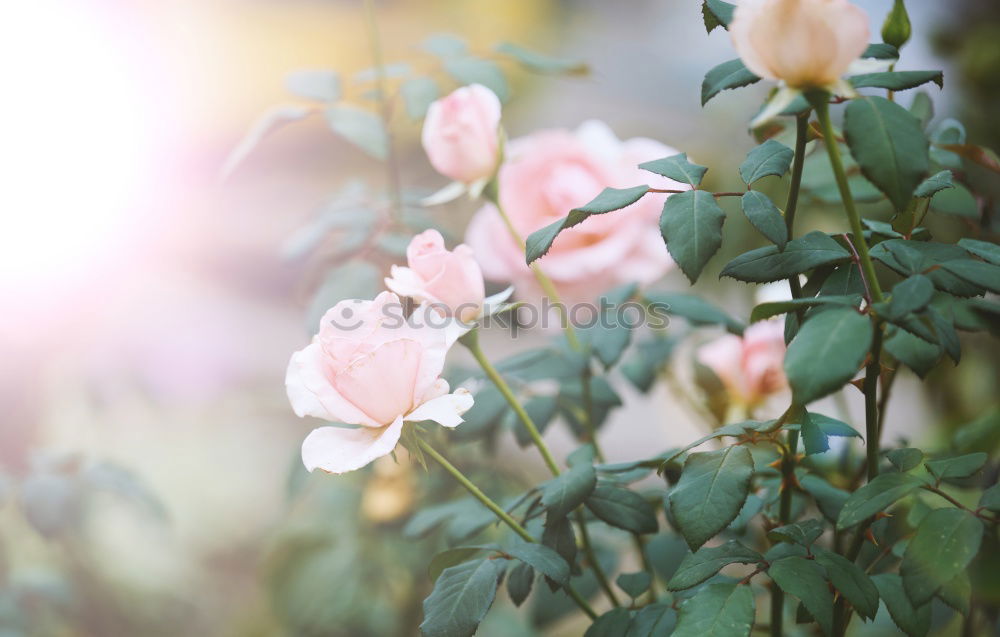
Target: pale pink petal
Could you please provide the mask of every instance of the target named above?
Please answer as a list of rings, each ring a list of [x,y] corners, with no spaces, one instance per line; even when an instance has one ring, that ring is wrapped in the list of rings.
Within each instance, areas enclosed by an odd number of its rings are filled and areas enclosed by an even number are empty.
[[[327,426],[315,429],[304,440],[301,451],[303,462],[307,470],[312,471],[317,468],[329,473],[339,474],[359,469],[376,459],[392,452],[401,436],[403,421],[400,416],[392,424],[379,428],[365,428],[350,429]]]
[[[428,296],[426,288],[426,282],[415,272],[411,268],[393,265],[390,270],[391,276],[384,279],[386,286],[393,292],[402,297],[408,297],[414,299],[417,303],[427,301],[433,303],[439,302],[439,300]]]
[[[470,392],[463,388],[459,388],[453,393],[437,397],[422,404],[404,418],[409,422],[418,422],[428,420],[434,421],[445,427],[454,428],[463,422],[462,415],[473,406],[473,398]]]
[[[411,409],[414,403],[418,371],[422,361],[420,344],[410,339],[400,339],[384,343],[371,352],[359,358],[333,379],[338,391],[377,423],[385,426]]]
[[[383,424],[377,422],[341,395],[332,384],[325,373],[322,351],[318,343],[315,341],[303,349],[293,354],[286,372],[286,390],[294,412],[300,417],[311,416],[348,424],[359,424],[371,427],[377,427]]]

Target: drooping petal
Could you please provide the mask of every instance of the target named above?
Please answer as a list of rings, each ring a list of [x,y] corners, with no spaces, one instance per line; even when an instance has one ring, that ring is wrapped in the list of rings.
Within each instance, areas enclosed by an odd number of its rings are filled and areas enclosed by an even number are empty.
[[[437,397],[422,404],[404,418],[409,422],[418,422],[426,420],[432,420],[448,428],[453,428],[463,422],[462,415],[472,407],[474,401],[471,393],[463,388],[459,388],[453,393]]]
[[[800,90],[787,87],[783,87],[773,96],[762,111],[751,121],[750,126],[752,129],[760,126],[777,116],[786,108],[801,94]]]
[[[377,428],[364,427],[355,429],[326,426],[315,429],[304,440],[301,451],[303,462],[307,470],[312,471],[317,468],[329,473],[339,474],[359,469],[377,458],[387,455],[394,449],[401,435],[403,424],[401,416],[388,426]]]
[[[319,342],[314,342],[294,354],[289,363],[286,374],[286,388],[289,399],[295,413],[298,417],[311,416],[351,424],[359,424],[371,427],[376,427],[385,424],[376,422],[359,408],[342,396],[333,385],[325,372],[322,352]]]

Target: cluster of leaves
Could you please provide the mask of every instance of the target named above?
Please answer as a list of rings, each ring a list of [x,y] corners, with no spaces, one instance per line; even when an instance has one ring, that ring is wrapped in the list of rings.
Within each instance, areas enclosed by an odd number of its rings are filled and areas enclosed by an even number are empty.
[[[1000,250],[980,223],[989,204],[976,174],[1000,172],[994,153],[967,142],[962,124],[947,118],[931,128],[932,106],[927,93],[918,93],[907,110],[893,93],[944,80],[940,71],[890,71],[849,77],[855,89],[885,89],[890,96],[867,95],[848,101],[841,129],[825,139],[816,123],[808,126],[797,159],[783,121],[754,132],[760,142],[738,169],[744,192],[710,192],[700,188],[707,169],[678,154],[638,166],[681,184],[665,201],[660,226],[667,249],[693,284],[723,243],[724,197],[739,197],[741,213],[769,244],[738,256],[722,267],[721,276],[753,284],[792,279],[799,288],[791,300],[758,304],[749,315],[750,323],[784,315],[788,348],[784,363],[793,402],[780,419],[727,423],[692,444],[639,461],[612,465],[596,462],[590,445],[573,453],[564,472],[510,500],[508,509],[539,541],[456,546],[437,556],[431,565],[436,587],[425,603],[424,635],[472,635],[504,582],[515,605],[533,597],[532,616],[539,625],[574,608],[566,594],[588,597],[603,589],[614,608],[595,619],[586,635],[748,635],[770,606],[772,634],[782,634],[786,597],[796,600],[794,620],[826,635],[843,635],[854,613],[866,621],[876,620],[883,605],[898,630],[917,637],[961,615],[968,631],[996,629],[998,612],[996,601],[974,593],[997,579],[987,566],[1000,552],[1000,488],[995,454],[1000,438],[1000,412],[994,409],[957,431],[951,443],[932,452],[909,447],[882,447],[880,436],[893,380],[903,366],[924,377],[945,358],[960,362],[962,332],[999,333]],[[588,433],[578,424],[580,378],[590,381],[598,423],[619,400],[601,373],[615,369],[645,392],[663,371],[679,338],[655,329],[639,344],[627,325],[588,330],[583,354],[560,343],[506,359],[499,367],[520,389],[525,408],[542,427],[561,415],[584,441]],[[801,162],[802,200],[843,211],[841,196],[823,144],[834,144],[844,157],[849,191],[872,215],[863,220],[863,235],[814,231],[795,237],[784,211],[758,184],[781,180]],[[610,189],[527,238],[526,259],[529,264],[544,256],[560,232],[596,215],[618,211],[659,190],[643,185]],[[695,295],[639,291],[628,285],[606,294],[619,301],[641,299],[649,309],[662,305],[694,327],[710,325],[741,335],[746,325]],[[524,446],[531,441],[499,393],[486,386],[478,392],[464,437],[490,440],[502,428],[512,428]],[[863,369],[867,379],[857,382],[872,409],[865,436],[841,420],[805,407],[850,385]],[[644,569],[617,576],[617,595],[603,572],[614,571],[614,561],[589,552],[595,529],[610,539],[637,537]],[[703,104],[721,92],[759,81],[737,59],[709,70],[702,88]],[[733,5],[717,0],[704,1],[707,30],[729,24]],[[869,459],[856,457],[844,443],[839,461],[828,457],[832,438],[865,440]],[[863,241],[876,265],[877,280],[867,280],[857,249]],[[880,42],[869,47],[867,57],[897,60],[897,48]],[[808,123],[813,109],[804,98],[783,114]],[[931,224],[945,235],[972,234],[951,242],[937,239]],[[665,482],[640,482],[656,469]],[[695,450],[712,440],[717,449]],[[532,586],[539,575],[548,586]]]

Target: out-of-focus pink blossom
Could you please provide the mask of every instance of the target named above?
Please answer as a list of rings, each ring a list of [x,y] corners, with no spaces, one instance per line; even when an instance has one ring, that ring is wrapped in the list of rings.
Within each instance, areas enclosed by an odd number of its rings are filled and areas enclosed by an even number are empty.
[[[755,323],[747,328],[742,337],[727,334],[699,348],[696,355],[698,361],[710,369],[719,377],[733,402],[748,408],[756,406],[769,396],[786,389],[787,383],[783,368],[785,347],[783,321],[772,320]]]
[[[482,271],[474,258],[472,249],[463,244],[450,251],[445,248],[443,236],[436,230],[428,230],[412,238],[407,250],[408,267],[392,266],[391,277],[385,279],[386,286],[398,295],[410,297],[421,303],[429,303],[436,309],[447,309],[446,314],[456,317],[463,321],[469,321],[477,317],[482,309],[485,296],[485,289]]]

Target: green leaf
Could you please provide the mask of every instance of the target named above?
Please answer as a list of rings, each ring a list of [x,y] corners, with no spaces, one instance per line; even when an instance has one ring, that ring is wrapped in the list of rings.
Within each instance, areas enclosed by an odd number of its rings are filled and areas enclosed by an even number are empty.
[[[644,297],[648,303],[666,311],[673,315],[682,317],[694,325],[719,325],[724,327],[731,333],[741,336],[746,326],[718,307],[697,296],[682,293],[666,292],[645,292]]]
[[[373,157],[382,160],[386,158],[388,150],[388,138],[382,120],[373,113],[351,106],[338,105],[327,108],[325,114],[328,125],[334,132]]]
[[[529,595],[531,591],[534,579],[534,569],[527,563],[521,562],[514,567],[510,572],[507,578],[507,587],[508,593],[513,603],[519,607]]]
[[[631,573],[623,573],[618,576],[616,580],[617,585],[627,594],[634,599],[639,597],[649,589],[652,580],[649,572],[642,571]]]
[[[970,253],[981,258],[985,261],[994,265],[1000,266],[1000,246],[994,243],[967,238],[963,238],[958,241],[958,245]]]
[[[412,119],[418,120],[424,117],[431,103],[439,97],[440,90],[436,82],[428,77],[420,76],[407,79],[400,86],[400,93],[404,102],[408,116]]]
[[[943,170],[927,178],[919,184],[914,192],[914,196],[924,198],[931,197],[936,193],[942,190],[955,187],[952,178],[952,172],[949,170]]]
[[[901,319],[908,314],[921,311],[930,303],[935,291],[933,283],[928,277],[921,274],[915,274],[894,286],[890,300],[886,303],[880,304],[878,309],[888,319],[894,321]]]
[[[910,89],[932,81],[943,88],[943,73],[939,71],[928,70],[926,71],[894,71],[870,73],[855,75],[848,78],[850,84],[856,88],[882,88],[894,91],[900,91]]]
[[[904,473],[886,473],[880,475],[851,494],[842,507],[837,523],[837,528],[843,531],[887,509],[898,500],[908,495],[918,488],[923,484],[920,479],[912,475]]]
[[[689,162],[686,153],[681,153],[664,158],[641,163],[638,168],[661,175],[680,183],[688,184],[697,188],[708,168]]]
[[[506,559],[485,559],[465,563],[445,569],[436,582],[433,591],[423,604],[425,619],[420,625],[421,633],[428,637],[469,637],[473,635],[492,604],[500,578],[506,566]]]
[[[942,586],[937,595],[943,602],[958,612],[967,617],[969,615],[971,599],[971,581],[968,573],[963,571],[950,581]]]
[[[864,50],[861,56],[863,58],[869,58],[885,60],[899,59],[899,52],[897,48],[887,43],[872,43]]]
[[[818,510],[831,522],[836,522],[844,504],[850,495],[847,491],[835,487],[821,477],[811,474],[800,477],[799,481],[804,490],[811,495],[816,502]]]
[[[652,387],[660,370],[664,367],[677,343],[674,339],[652,337],[638,344],[631,358],[620,366],[620,371],[636,388],[643,392],[649,391]]]
[[[737,423],[732,423],[721,427],[687,445],[668,456],[664,463],[669,462],[679,457],[688,451],[710,440],[726,436],[739,437],[755,431],[759,431],[773,424],[774,421],[745,421]]]
[[[983,532],[983,525],[976,517],[964,510],[951,508],[935,509],[926,515],[907,545],[900,567],[900,573],[906,595],[915,606],[919,606],[931,600],[940,589],[965,569],[978,552]]]
[[[436,581],[443,571],[448,568],[468,561],[479,555],[484,551],[500,549],[495,545],[481,545],[483,546],[460,547],[449,549],[436,554],[432,559],[428,566],[428,575],[431,581]]]
[[[721,275],[748,282],[764,283],[785,279],[818,267],[850,259],[850,253],[832,238],[821,232],[813,231],[800,238],[788,241],[783,252],[775,246],[768,246],[749,251],[730,261],[723,269]]]
[[[625,608],[614,608],[599,617],[584,633],[584,637],[619,637],[627,632],[631,617],[629,610]]]
[[[557,397],[548,395],[535,395],[524,401],[523,406],[529,417],[537,427],[540,433],[544,432],[557,413],[558,406]],[[522,447],[526,447],[532,444],[532,439],[525,425],[513,410],[507,410],[505,424],[514,431],[518,444]]]
[[[752,225],[782,251],[787,243],[787,229],[784,217],[781,212],[766,195],[759,191],[750,190],[741,197],[741,208]]]
[[[800,545],[806,547],[810,546],[815,540],[821,536],[824,531],[824,527],[820,521],[815,519],[811,519],[782,526],[773,529],[767,533],[767,538],[773,542],[777,542],[781,541]]]
[[[595,516],[610,525],[637,533],[656,533],[658,525],[653,507],[641,496],[630,490],[604,483],[597,486],[586,501],[586,505]]]
[[[909,367],[922,378],[926,376],[941,357],[941,348],[907,331],[890,326],[886,333],[886,338],[884,342],[884,349],[899,361]]]
[[[844,134],[853,156],[858,163],[864,176],[881,190],[889,199],[897,211],[904,210],[917,186],[929,170],[928,148],[929,144],[917,119],[904,108],[882,97],[870,96],[851,100],[846,109],[844,125]]]
[[[735,5],[731,3],[720,0],[704,0],[703,5],[703,12],[705,15],[706,28],[709,33],[713,30],[715,25],[720,25],[727,29],[732,20],[735,9]],[[715,19],[715,24],[709,27],[709,22],[708,13]]]
[[[861,434],[851,426],[841,421],[819,413],[813,412],[808,412],[809,418],[823,434],[827,436],[846,437],[861,437]],[[787,430],[792,427],[786,427]]]
[[[688,589],[700,584],[716,574],[725,566],[736,563],[753,564],[763,560],[763,556],[751,549],[734,540],[729,540],[724,544],[714,547],[703,547],[685,557],[667,584],[667,588],[672,591]]]
[[[566,561],[553,549],[542,544],[517,541],[503,547],[504,552],[522,562],[531,566],[537,571],[560,585],[564,585],[569,581],[570,569]]]
[[[735,583],[713,583],[701,589],[680,607],[678,622],[672,637],[748,637],[754,622],[754,603],[753,594],[749,586],[742,586]]]
[[[754,468],[753,460],[748,449],[740,446],[733,446],[721,450],[691,454],[686,460],[679,482],[669,495],[670,509],[676,525],[692,550],[697,550],[707,541],[727,527],[738,515],[747,497]]]
[[[467,43],[462,39],[454,35],[446,33],[440,33],[428,37],[420,45],[424,50],[441,57],[446,57],[464,54],[468,49]]]
[[[306,69],[292,72],[285,77],[286,88],[295,95],[306,99],[324,102],[334,102],[340,99],[342,94],[340,74],[333,70],[319,69]]]
[[[527,69],[538,73],[551,74],[569,74],[574,75],[585,74],[589,72],[588,64],[578,60],[553,57],[536,52],[510,42],[503,42],[496,45],[495,50],[500,53],[511,57]]]
[[[634,616],[625,637],[669,637],[673,632],[676,621],[676,613],[670,604],[660,602],[646,605]]]
[[[737,58],[722,63],[714,67],[705,75],[701,87],[701,102],[702,106],[723,90],[738,88],[756,83],[761,79],[746,68],[741,59]]]
[[[803,411],[800,417],[800,429],[805,455],[812,455],[825,452],[829,450],[829,443],[826,435],[812,419],[808,413]]]
[[[692,284],[696,281],[707,262],[722,245],[722,226],[726,216],[711,193],[700,190],[692,190],[672,195],[665,201],[660,219],[661,234],[671,255]]]
[[[492,90],[502,102],[506,102],[509,97],[509,88],[505,77],[499,66],[494,62],[469,56],[457,56],[444,59],[444,67],[447,73],[458,82],[462,84],[480,84]]]
[[[851,604],[861,616],[869,619],[874,618],[878,611],[879,601],[878,590],[867,574],[855,563],[838,554],[816,545],[812,550],[817,563],[824,567],[828,578],[834,586]]]
[[[889,460],[899,471],[904,472],[910,471],[920,465],[923,461],[924,455],[921,450],[914,448],[901,448],[889,451],[886,455]]]
[[[940,264],[941,268],[965,281],[986,289],[991,292],[1000,294],[1000,266],[982,261],[971,260],[964,260],[946,261]]]
[[[962,183],[955,183],[953,188],[944,190],[936,194],[931,200],[931,209],[936,212],[971,219],[979,219],[980,215],[979,205],[974,195]]]
[[[567,517],[551,519],[547,516],[542,537],[542,544],[554,550],[569,564],[575,564],[577,552],[577,542],[571,525]]]
[[[940,480],[969,477],[980,470],[985,464],[988,458],[987,454],[983,452],[976,452],[943,459],[932,460],[925,463],[928,470],[933,475]]]
[[[749,185],[766,176],[782,176],[789,170],[794,154],[792,149],[780,143],[773,139],[769,139],[749,152],[746,159],[739,168],[740,175],[744,182]]]
[[[774,561],[766,572],[784,592],[798,598],[820,626],[824,633],[829,636],[832,632],[833,614],[833,597],[829,589],[824,569],[815,562],[801,557],[793,556]]]
[[[589,465],[579,464],[542,485],[542,505],[549,511],[550,515],[556,518],[565,516],[581,504],[593,491],[597,484],[596,473],[593,467]]]
[[[602,214],[627,207],[640,199],[649,189],[647,185],[642,185],[624,189],[606,188],[590,202],[570,211],[566,217],[532,233],[526,240],[526,263],[530,264],[542,256],[548,251],[556,237],[561,231],[578,225],[594,214]]]
[[[794,312],[804,308],[828,305],[856,308],[860,307],[861,295],[851,294],[853,295],[831,295],[808,298],[792,299],[785,301],[780,301],[763,303],[754,307],[751,313],[750,319],[751,323],[757,322],[777,315]]]
[[[927,604],[914,606],[904,591],[901,577],[894,573],[883,573],[871,577],[893,621],[900,630],[910,637],[925,637],[931,625],[931,606]]]
[[[994,512],[1000,512],[1000,482],[987,489],[983,493],[980,499],[978,506]]]
[[[808,318],[788,347],[785,357],[784,367],[796,404],[805,405],[835,391],[852,379],[864,361],[872,340],[872,326],[868,318],[851,308],[834,307]]]

